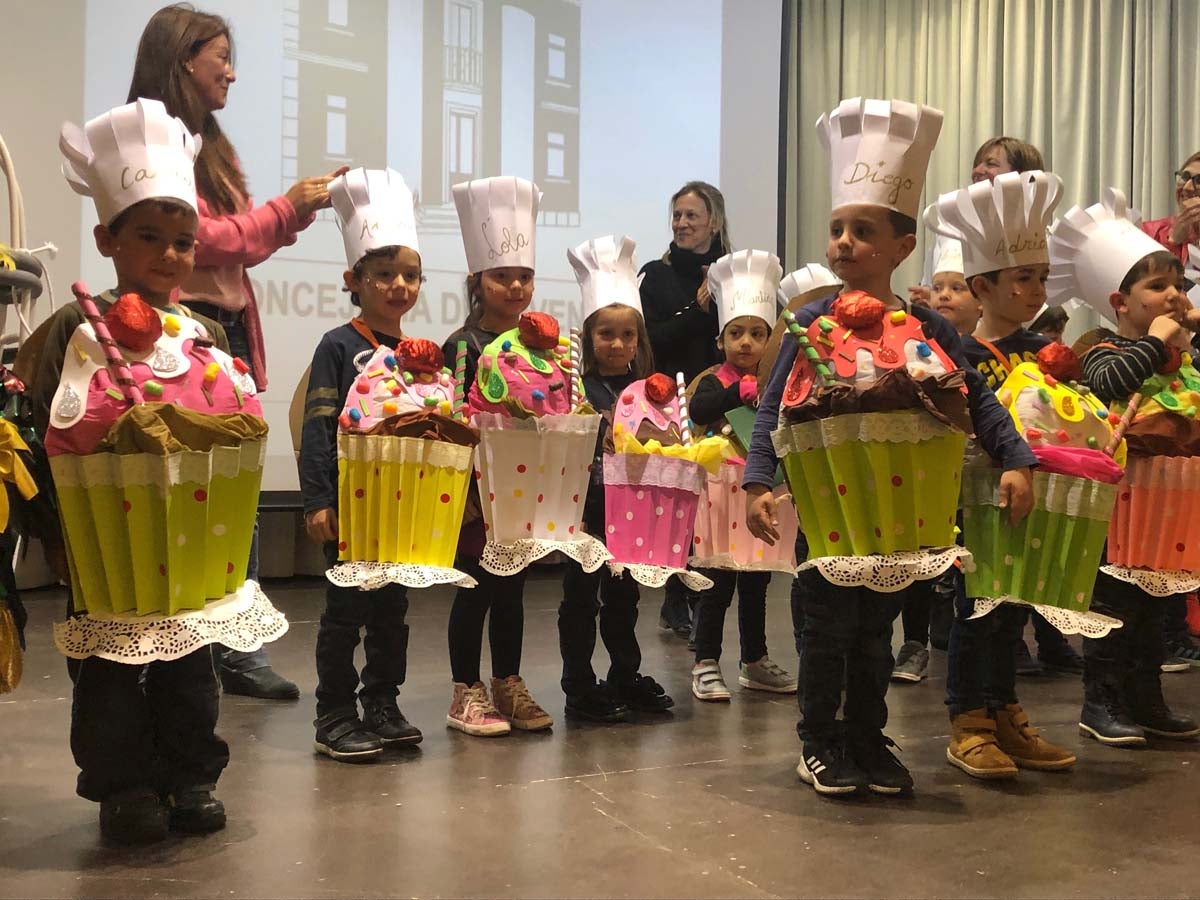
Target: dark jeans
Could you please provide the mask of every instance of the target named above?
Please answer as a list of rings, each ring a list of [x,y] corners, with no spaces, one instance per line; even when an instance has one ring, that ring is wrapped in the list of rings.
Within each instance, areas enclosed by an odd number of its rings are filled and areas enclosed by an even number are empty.
[[[639,588],[631,575],[614,576],[605,565],[594,573],[586,573],[578,563],[569,561],[563,582],[563,597],[558,609],[559,644],[563,663],[561,686],[566,696],[582,696],[597,685],[591,661],[595,647],[598,617],[600,635],[611,659],[606,681],[614,686],[632,683],[641,665],[641,652],[635,631],[638,614]]]
[[[1163,657],[1163,626],[1168,599],[1149,595],[1136,586],[1112,577],[1101,571],[1097,576],[1090,610],[1120,620],[1124,626],[1113,630],[1103,639],[1085,638],[1083,642],[1085,667],[1084,678],[1085,695],[1088,700],[1117,703],[1126,710],[1138,709],[1148,699],[1161,698],[1160,676]]]
[[[1188,645],[1190,641],[1187,625],[1187,595],[1180,594],[1165,598],[1164,621],[1163,633],[1166,644],[1169,648],[1174,648],[1180,645]]]
[[[802,741],[832,741],[844,733],[851,738],[880,735],[889,717],[885,698],[894,662],[891,645],[893,624],[902,606],[905,592],[881,593],[860,587],[840,587],[825,580],[815,568],[800,573],[804,617],[799,699],[802,717],[796,728]],[[842,709],[842,723],[837,720],[839,705]],[[845,700],[842,704],[843,682],[845,686]]]
[[[771,576],[770,572],[742,572],[714,569],[698,570],[713,581],[713,588],[700,592],[695,611],[694,626],[695,660],[720,660],[726,610],[730,607],[735,588],[738,594],[738,619],[740,642],[740,661],[744,663],[756,662],[767,655],[765,630],[766,618],[766,595]]]
[[[405,680],[409,627],[405,622],[408,605],[407,588],[393,583],[369,592],[329,584],[316,640],[316,665],[318,680],[316,691],[318,717],[344,712],[356,716],[355,696],[360,684],[360,674],[355,665],[354,656],[362,630],[365,661],[361,674],[361,695],[394,699]],[[337,562],[336,542],[327,542],[324,547],[327,565],[332,566]]]
[[[659,615],[669,623],[690,621],[695,606],[698,600],[699,594],[685,586],[677,576],[672,576],[667,581],[664,590],[664,597]]]
[[[978,619],[968,619],[974,613],[974,598],[960,596],[950,631],[947,661],[947,706],[952,717],[979,708],[997,709],[1017,701],[1016,688],[1016,645],[1022,638],[1026,609],[1016,604],[1002,604],[987,615]]]
[[[452,676],[455,682],[471,685],[480,681],[480,662],[485,617],[487,617],[493,677],[504,678],[519,674],[523,639],[523,592],[527,570],[508,576],[499,576],[488,572],[479,565],[479,558],[458,554],[454,567],[476,579],[479,585],[474,588],[458,588],[449,615],[448,639]]]
[[[795,647],[797,657],[802,657],[802,640],[804,617],[804,605],[803,600],[806,582],[800,575],[794,575],[792,581],[790,591],[790,606]],[[795,556],[798,564],[805,562],[808,556],[809,549],[806,537],[802,531],[798,531],[795,546]]]
[[[71,751],[80,770],[76,793],[85,798],[100,803],[116,793],[135,788],[149,788],[164,794],[190,787],[213,787],[229,760],[228,744],[215,733],[219,709],[219,695],[214,648],[210,644],[176,660],[153,662],[143,666],[118,663],[98,657],[66,660],[73,683],[70,735]]]

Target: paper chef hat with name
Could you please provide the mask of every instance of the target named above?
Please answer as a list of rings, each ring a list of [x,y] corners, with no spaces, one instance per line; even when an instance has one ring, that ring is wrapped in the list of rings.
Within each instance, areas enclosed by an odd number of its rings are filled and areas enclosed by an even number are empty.
[[[636,244],[631,238],[608,235],[587,241],[572,249],[567,249],[567,255],[581,289],[583,321],[602,308],[618,304],[630,307],[643,314],[639,289],[641,278],[638,274],[634,253]]]
[[[453,186],[452,191],[457,210],[469,272],[476,273],[492,268],[509,267],[535,268],[535,229],[541,193],[534,183],[511,176],[501,176],[464,182]]]
[[[1129,208],[1124,193],[1111,186],[1103,191],[1101,201],[1086,208],[1074,206],[1051,226],[1049,238],[1051,276],[1047,284],[1047,299],[1051,305],[1060,305],[1072,297],[1081,300],[1106,319],[1115,322],[1115,314],[1109,301],[1110,293],[1117,291],[1131,268],[1146,256],[1167,249],[1139,229],[1140,215]]]
[[[784,277],[780,283],[780,295],[781,301],[785,306],[793,299],[818,288],[838,286],[842,282],[826,267],[816,263],[809,263]]]
[[[925,270],[921,276],[921,284],[928,286],[933,285],[933,276],[941,272],[958,272],[961,276],[963,268],[963,257],[962,244],[952,238],[934,232],[933,237],[925,254]],[[931,213],[932,203],[925,208],[925,217],[927,222]]]
[[[819,140],[829,156],[833,211],[846,204],[867,204],[886,207],[917,220],[929,159],[942,127],[943,113],[932,107],[896,100],[854,98],[844,100],[831,113],[821,115],[816,124]]]
[[[154,198],[175,199],[197,210],[194,164],[201,145],[201,138],[191,134],[180,119],[170,116],[161,100],[139,99],[133,103],[117,107],[88,121],[82,129],[72,123],[63,123],[58,146],[66,159],[61,169],[72,189],[93,199],[101,223],[107,225],[128,208],[144,200]]]
[[[741,250],[722,256],[709,266],[707,277],[710,292],[718,305],[719,328],[723,331],[729,322],[743,316],[755,316],[765,321],[769,327],[774,325],[777,315],[777,306],[782,268],[777,257],[767,251],[753,250]]]
[[[328,190],[343,238],[348,266],[352,268],[370,251],[385,247],[402,246],[419,252],[412,192],[400,174],[390,169],[375,169],[355,168],[330,182]]]
[[[979,182],[968,187],[941,195],[925,212],[925,224],[938,233],[960,242],[963,260],[961,272],[968,278],[993,271],[1048,262],[1047,231],[1054,209],[1061,198],[1062,182],[1056,174],[1039,171],[1001,173],[991,182]]]

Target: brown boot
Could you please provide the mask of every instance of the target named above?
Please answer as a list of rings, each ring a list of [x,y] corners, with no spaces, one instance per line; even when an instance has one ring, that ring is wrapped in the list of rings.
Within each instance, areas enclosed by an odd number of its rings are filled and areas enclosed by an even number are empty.
[[[493,701],[497,710],[514,728],[527,731],[541,730],[552,727],[553,718],[534,701],[521,676],[514,675],[503,679],[493,677],[491,681]]]
[[[1037,770],[1060,770],[1068,768],[1075,764],[1076,756],[1066,749],[1055,745],[1043,738],[1030,724],[1028,716],[1019,704],[1010,704],[996,711],[996,738],[999,746],[1019,767]]]
[[[998,747],[996,735],[997,723],[990,718],[984,708],[968,711],[952,718],[952,731],[951,740],[946,752],[947,761],[973,777],[984,779],[1012,778],[1018,774],[1017,765]]]

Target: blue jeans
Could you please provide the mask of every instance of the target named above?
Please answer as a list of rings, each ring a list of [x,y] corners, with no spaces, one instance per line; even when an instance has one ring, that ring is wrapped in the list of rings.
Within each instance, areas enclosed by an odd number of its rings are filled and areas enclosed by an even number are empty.
[[[966,597],[961,590],[956,601],[956,615],[951,625],[947,662],[947,706],[952,717],[980,708],[997,709],[1017,701],[1015,686],[1016,676],[1016,645],[1023,637],[1026,608],[1013,604],[1003,604],[981,619],[968,619],[974,613],[974,599]],[[963,577],[960,571],[955,570],[959,579]]]

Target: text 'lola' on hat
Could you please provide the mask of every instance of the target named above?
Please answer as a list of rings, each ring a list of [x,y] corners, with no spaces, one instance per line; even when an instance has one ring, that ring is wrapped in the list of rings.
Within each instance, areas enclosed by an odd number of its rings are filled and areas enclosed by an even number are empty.
[[[831,113],[821,115],[816,124],[819,141],[829,155],[833,210],[848,204],[868,204],[889,208],[916,220],[930,157],[941,129],[944,114],[935,108],[904,101],[855,98],[843,100]]]
[[[63,123],[58,146],[66,159],[61,169],[72,189],[93,199],[101,223],[107,225],[128,208],[144,200],[157,198],[177,200],[197,211],[194,165],[202,139],[191,134],[181,120],[170,115],[160,100],[139,99],[135,102],[117,107],[88,121],[82,129],[72,123]]]
[[[330,181],[328,190],[343,238],[348,266],[352,268],[369,252],[385,247],[402,246],[419,253],[412,193],[401,175],[389,168],[383,169],[355,168]]]
[[[1047,229],[1062,192],[1062,180],[1052,173],[1034,171],[1003,173],[990,182],[982,181],[943,195],[925,211],[925,224],[936,232],[959,241],[963,257],[962,272],[967,278],[980,274],[1048,262]]]
[[[1115,314],[1110,303],[1110,295],[1117,291],[1131,268],[1146,256],[1166,249],[1138,228],[1141,216],[1129,207],[1124,192],[1110,186],[1102,192],[1101,201],[1084,209],[1075,205],[1050,228],[1049,247],[1051,274],[1047,286],[1047,300],[1052,305],[1059,305],[1072,298],[1083,301],[1104,318],[1115,322]]]
[[[775,323],[782,267],[777,257],[767,251],[755,250],[739,250],[721,257],[709,266],[707,276],[709,290],[717,304],[719,327],[722,331],[732,320],[745,316],[754,316],[763,320],[769,327]]]
[[[566,252],[580,288],[582,299],[582,311],[584,322],[600,309],[611,305],[623,305],[631,308],[643,315],[639,289],[641,278],[638,274],[635,256],[635,243],[631,238],[608,235],[589,240]]]
[[[535,230],[541,193],[534,183],[511,175],[469,181],[453,185],[452,192],[458,215],[469,273],[477,273],[488,269],[507,267],[535,268]]]

